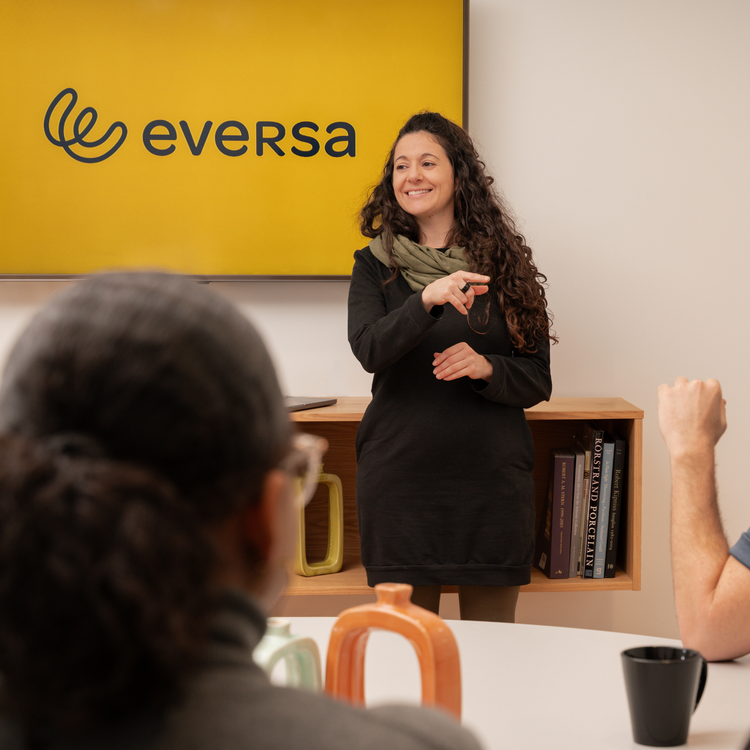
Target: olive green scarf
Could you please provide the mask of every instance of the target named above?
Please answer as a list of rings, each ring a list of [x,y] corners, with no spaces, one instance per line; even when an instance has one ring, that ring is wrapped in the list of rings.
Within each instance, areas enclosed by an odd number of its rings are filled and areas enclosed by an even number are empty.
[[[394,236],[392,259],[383,245],[380,235],[370,241],[369,246],[374,256],[385,265],[389,267],[395,264],[400,270],[402,275],[413,291],[417,292],[436,280],[459,270],[468,271],[469,266],[465,258],[464,248],[456,246],[450,248],[444,252],[415,243],[401,235]]]

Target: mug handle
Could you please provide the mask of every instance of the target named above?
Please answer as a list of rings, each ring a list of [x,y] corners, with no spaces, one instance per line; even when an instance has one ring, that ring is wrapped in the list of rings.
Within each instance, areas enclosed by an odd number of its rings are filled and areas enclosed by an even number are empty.
[[[698,705],[700,701],[704,691],[706,685],[707,679],[708,662],[701,655],[702,664],[701,671],[695,704],[693,709],[693,713]]]

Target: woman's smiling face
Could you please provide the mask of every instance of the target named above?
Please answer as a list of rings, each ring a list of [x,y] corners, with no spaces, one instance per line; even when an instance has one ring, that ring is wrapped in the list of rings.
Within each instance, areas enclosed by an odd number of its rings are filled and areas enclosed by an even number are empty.
[[[420,225],[424,222],[438,223],[444,221],[450,225],[454,218],[454,206],[455,184],[453,171],[449,158],[441,145],[431,136],[423,131],[406,135],[399,140],[394,151],[393,186],[397,201],[404,210],[415,218]]]

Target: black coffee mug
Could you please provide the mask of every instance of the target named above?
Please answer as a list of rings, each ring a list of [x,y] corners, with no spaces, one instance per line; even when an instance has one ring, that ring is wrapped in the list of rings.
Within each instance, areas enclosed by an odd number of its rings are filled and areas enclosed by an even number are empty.
[[[687,649],[661,646],[630,648],[621,653],[626,688],[630,710],[633,738],[636,743],[651,746],[676,746],[687,743],[690,719],[703,693],[707,677],[707,663],[699,652]]]

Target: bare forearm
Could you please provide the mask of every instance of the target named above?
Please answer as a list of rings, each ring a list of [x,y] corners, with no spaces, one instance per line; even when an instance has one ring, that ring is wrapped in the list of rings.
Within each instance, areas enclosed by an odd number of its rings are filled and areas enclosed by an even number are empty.
[[[678,377],[673,387],[663,385],[659,388],[658,411],[659,427],[670,454],[672,477],[672,557],[676,607],[682,640],[686,646],[696,649],[711,661],[735,658],[750,653],[750,570],[730,555],[718,508],[715,472],[715,447],[726,429],[726,404],[719,382],[714,379],[702,381]]]
[[[704,648],[714,640],[715,614],[719,605],[716,594],[729,554],[729,549],[722,525],[717,500],[713,447],[699,451],[671,457],[672,479],[671,531],[673,572],[676,610],[682,638],[686,645]]]

